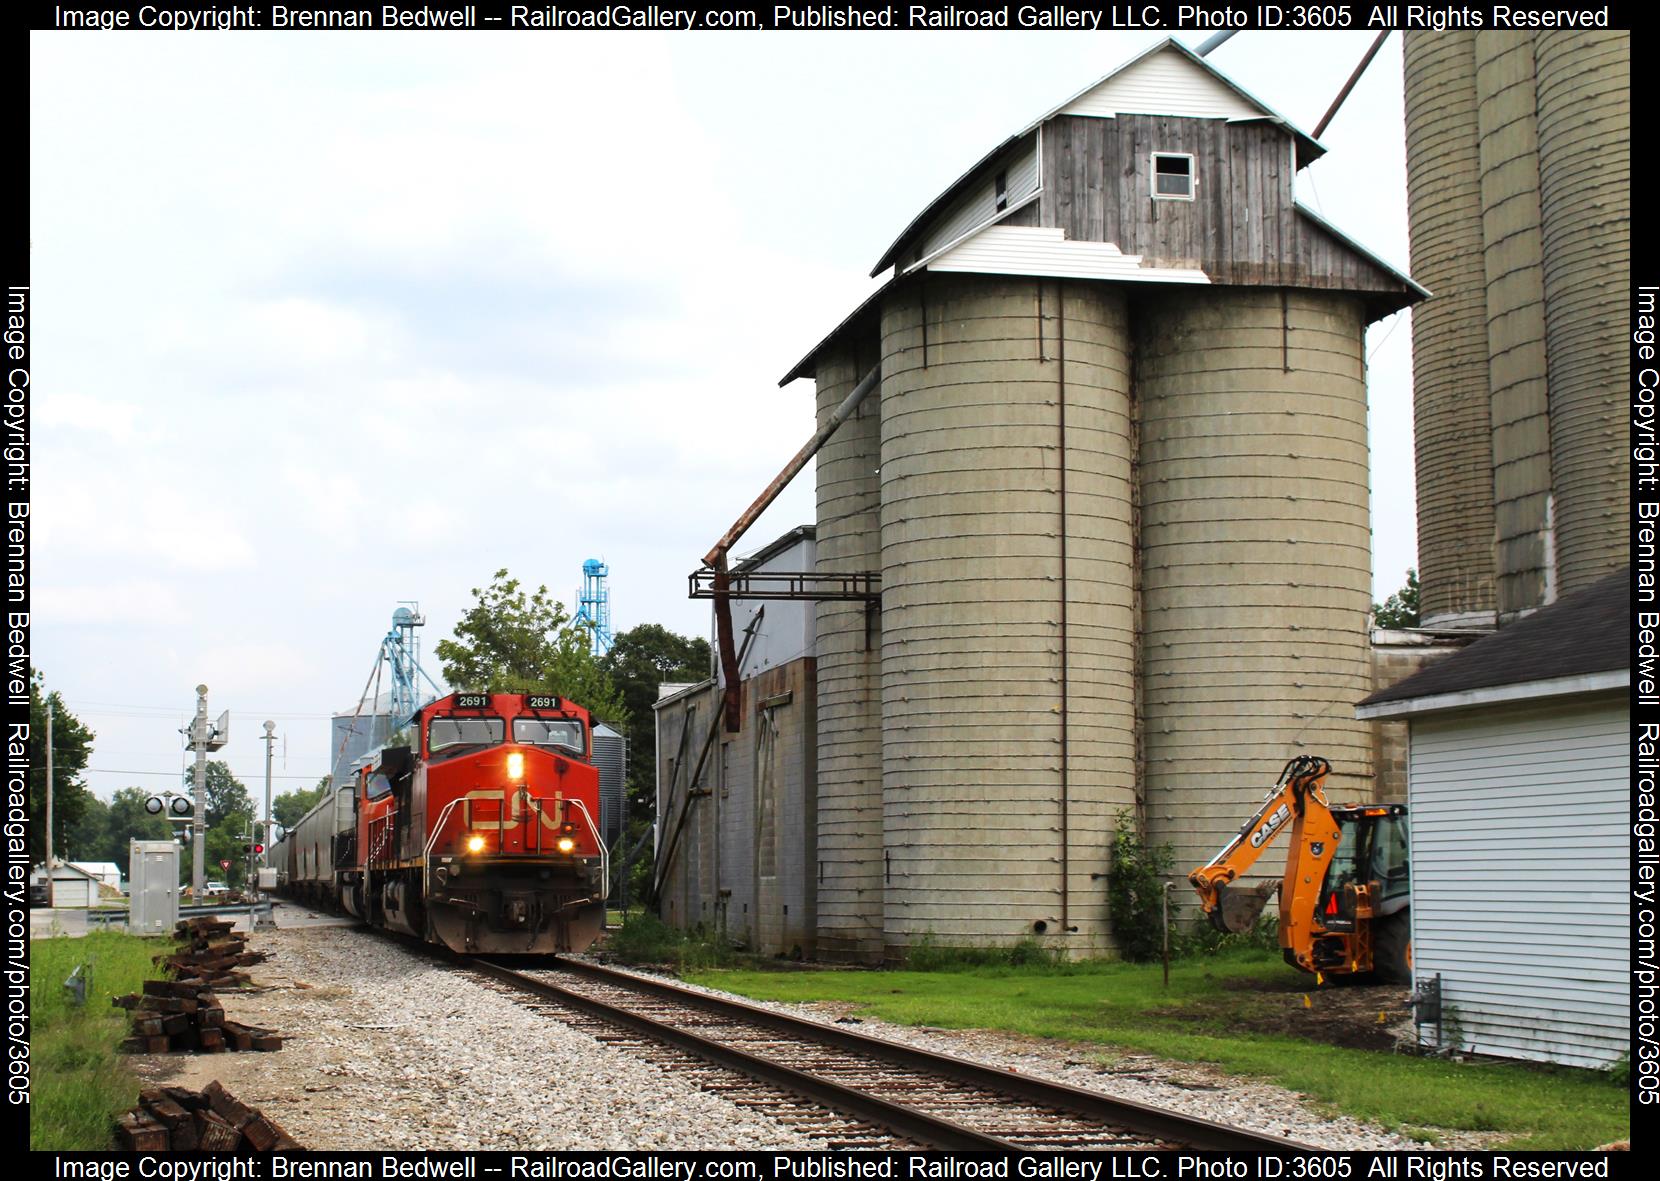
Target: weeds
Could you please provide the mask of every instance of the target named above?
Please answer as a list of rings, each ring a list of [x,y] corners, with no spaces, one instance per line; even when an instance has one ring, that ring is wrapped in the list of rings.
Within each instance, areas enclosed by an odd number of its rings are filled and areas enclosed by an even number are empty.
[[[906,951],[904,965],[907,970],[922,972],[939,972],[991,967],[999,968],[1028,967],[1053,968],[1061,963],[1059,954],[1047,948],[1035,937],[1028,936],[1011,945],[999,947],[948,946],[940,944],[932,933],[924,933]]]
[[[133,1102],[138,1086],[115,1047],[125,1035],[128,1013],[111,1006],[110,997],[141,990],[143,980],[158,974],[151,960],[163,941],[139,938],[122,932],[94,931],[82,938],[35,939],[30,950],[30,1013],[33,1065],[31,1082],[30,1147],[39,1150],[96,1150],[109,1148],[113,1119]],[[62,983],[78,965],[89,964],[85,1006],[74,1005]]]
[[[631,912],[625,916],[621,927],[610,934],[604,946],[607,952],[622,962],[638,964],[668,964],[682,971],[734,966],[743,958],[727,941],[700,925],[688,931],[682,931],[663,922],[655,916],[641,912]]]

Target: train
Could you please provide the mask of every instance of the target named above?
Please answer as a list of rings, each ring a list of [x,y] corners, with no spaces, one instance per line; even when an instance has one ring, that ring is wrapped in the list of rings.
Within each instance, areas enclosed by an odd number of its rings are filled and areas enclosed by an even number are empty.
[[[599,774],[592,759],[592,720],[587,709],[553,694],[455,692],[418,709],[407,728],[408,745],[387,745],[363,756],[350,776],[287,831],[272,851],[279,891],[308,905],[340,909],[372,925],[435,943],[461,954],[545,954],[582,951],[603,929],[609,875],[608,852],[601,830]]]

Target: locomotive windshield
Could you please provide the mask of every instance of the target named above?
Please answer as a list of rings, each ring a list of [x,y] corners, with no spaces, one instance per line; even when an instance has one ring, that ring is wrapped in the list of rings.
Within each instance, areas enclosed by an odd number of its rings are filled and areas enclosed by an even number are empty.
[[[443,752],[456,753],[460,748],[497,745],[503,742],[505,733],[504,719],[492,717],[439,717],[430,722],[428,732],[428,749],[433,756]]]
[[[565,748],[579,755],[584,753],[584,746],[581,722],[574,719],[548,719],[533,717],[518,717],[513,720],[513,738],[515,742],[529,745]]]

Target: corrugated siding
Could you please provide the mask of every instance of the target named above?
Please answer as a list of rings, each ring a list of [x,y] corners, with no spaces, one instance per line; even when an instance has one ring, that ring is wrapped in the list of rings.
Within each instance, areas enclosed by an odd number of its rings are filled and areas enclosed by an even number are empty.
[[[1011,226],[991,225],[931,263],[928,269],[946,272],[964,272],[1066,278],[1195,283],[1209,283],[1208,277],[1201,270],[1141,267],[1141,256],[1124,254],[1112,243],[1068,240],[1060,228]]]
[[[1190,61],[1176,53],[1158,53],[1108,79],[1072,102],[1061,114],[1111,118],[1120,113],[1166,114],[1204,118],[1261,118],[1265,113]]]
[[[1019,147],[1017,156],[987,170],[981,181],[929,230],[925,236],[918,256],[924,257],[993,218],[997,215],[995,181],[998,171],[1006,171],[1007,205],[1012,205],[1033,193],[1037,187],[1037,138],[1035,133]]]
[[[1452,714],[1413,721],[1409,772],[1412,837],[1414,968],[1419,979],[1441,973],[1444,1001],[1455,1008],[1466,1050],[1588,1067],[1607,1065],[1629,1048],[1629,848],[1624,827],[1629,809],[1628,709],[1622,699],[1608,698]]]

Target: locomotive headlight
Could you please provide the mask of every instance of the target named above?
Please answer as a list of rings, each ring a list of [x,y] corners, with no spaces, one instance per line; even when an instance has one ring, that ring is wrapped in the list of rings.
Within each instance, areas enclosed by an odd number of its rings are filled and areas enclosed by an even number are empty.
[[[485,840],[483,836],[477,835],[469,836],[466,843],[468,852],[473,853],[477,853],[482,852],[485,846]]]
[[[522,752],[516,751],[508,753],[506,763],[507,778],[517,781],[524,779],[524,756]]]
[[[567,836],[557,839],[556,846],[560,853],[567,854],[571,853],[575,847],[575,842],[573,838]]]

